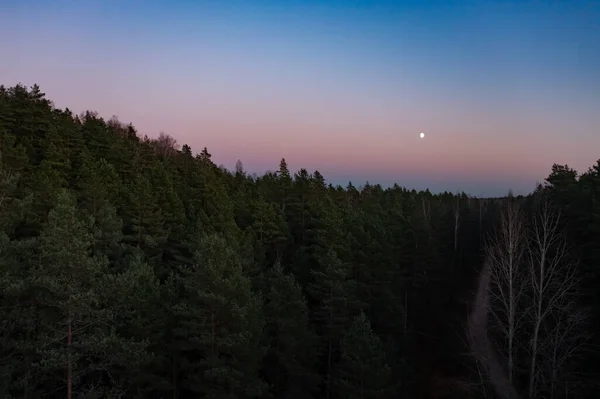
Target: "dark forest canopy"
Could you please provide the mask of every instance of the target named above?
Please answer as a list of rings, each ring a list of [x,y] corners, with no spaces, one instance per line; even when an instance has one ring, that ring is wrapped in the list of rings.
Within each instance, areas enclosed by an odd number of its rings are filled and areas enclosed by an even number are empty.
[[[89,398],[443,398],[490,398],[498,387],[495,371],[479,356],[486,347],[472,343],[477,304],[475,290],[484,286],[489,300],[489,336],[503,374],[521,397],[596,398],[600,371],[597,353],[600,301],[600,161],[581,175],[567,166],[554,165],[544,184],[528,197],[490,199],[367,184],[359,190],[350,183],[346,188],[329,186],[321,174],[303,169],[292,175],[283,158],[277,171],[260,176],[248,176],[240,161],[233,172],[214,164],[206,147],[195,156],[191,148],[162,133],[157,140],[138,136],[135,127],[88,112],[78,116],[67,110],[55,109],[38,87],[16,86],[0,90],[0,396],[8,398],[74,397]]]

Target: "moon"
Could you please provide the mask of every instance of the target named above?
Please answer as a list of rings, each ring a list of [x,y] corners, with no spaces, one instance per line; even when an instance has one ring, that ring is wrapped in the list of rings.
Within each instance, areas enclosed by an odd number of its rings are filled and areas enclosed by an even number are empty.
[[[420,138],[423,139],[425,137],[425,133],[421,132],[420,134]]]

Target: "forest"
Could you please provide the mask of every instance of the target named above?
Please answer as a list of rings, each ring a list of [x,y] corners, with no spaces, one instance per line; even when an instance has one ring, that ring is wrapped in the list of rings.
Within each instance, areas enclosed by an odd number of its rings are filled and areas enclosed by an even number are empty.
[[[283,158],[275,171],[259,176],[247,173],[239,160],[233,172],[215,164],[207,147],[196,151],[163,132],[158,138],[141,137],[133,125],[89,111],[76,115],[68,109],[57,109],[38,86],[0,86],[0,398],[289,398],[363,399],[392,398],[596,398],[600,389],[600,316],[600,161],[581,174],[565,165],[554,164],[544,182],[526,196],[507,195],[502,198],[477,198],[461,193],[433,193],[374,184],[331,186],[320,172],[302,169],[292,174]]]

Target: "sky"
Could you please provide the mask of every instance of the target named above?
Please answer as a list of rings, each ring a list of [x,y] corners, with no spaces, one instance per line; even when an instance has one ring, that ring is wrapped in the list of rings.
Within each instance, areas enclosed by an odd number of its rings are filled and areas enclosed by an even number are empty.
[[[283,156],[291,169],[319,170],[331,183],[346,185],[350,179],[357,187],[366,181],[387,186],[396,182],[404,187],[495,196],[512,189],[515,194],[529,192],[549,174],[553,163],[566,164],[583,172],[600,157],[600,1],[500,1],[218,0],[119,0],[0,0],[0,85],[38,84],[58,108],[68,107],[75,112],[94,110],[107,119],[113,115],[153,138],[163,131],[198,153],[206,145],[215,162],[232,169],[239,158],[250,173],[276,169]]]

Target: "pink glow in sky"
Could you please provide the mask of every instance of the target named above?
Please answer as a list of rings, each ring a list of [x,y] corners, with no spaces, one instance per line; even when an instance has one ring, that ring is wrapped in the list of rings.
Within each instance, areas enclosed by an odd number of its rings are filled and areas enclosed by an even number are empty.
[[[0,52],[8,57],[0,63],[0,85],[38,83],[55,105],[80,112],[91,108],[106,118],[116,115],[124,122],[132,122],[142,135],[157,136],[162,130],[198,152],[206,145],[217,163],[232,169],[239,158],[248,171],[260,173],[277,168],[280,158],[285,157],[291,169],[319,170],[328,180],[345,185],[350,178],[357,186],[366,181],[448,191],[465,190],[473,194],[501,195],[512,187],[516,193],[529,191],[547,176],[553,163],[566,163],[583,172],[600,157],[600,79],[591,72],[600,70],[599,43],[591,41],[593,20],[578,21],[577,29],[564,33],[576,14],[548,8],[538,12],[540,29],[535,31],[525,13],[466,12],[448,15],[435,10],[392,10],[392,16],[411,15],[402,26],[375,8],[355,12],[348,9],[314,11],[298,8],[291,13],[273,6],[262,13],[242,7],[196,9],[178,2],[173,8],[156,1],[142,12],[132,4],[119,6],[113,1],[85,5],[59,1],[51,7],[39,2],[33,9],[11,2],[7,12],[0,13]],[[478,37],[461,18],[474,18],[478,23]],[[540,28],[544,25],[560,27],[562,36]]]

